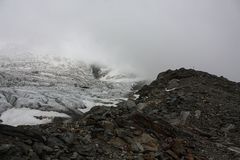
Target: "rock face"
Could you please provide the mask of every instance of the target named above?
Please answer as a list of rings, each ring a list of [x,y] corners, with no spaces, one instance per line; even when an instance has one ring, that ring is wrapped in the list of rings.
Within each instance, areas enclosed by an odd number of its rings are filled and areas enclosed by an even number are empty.
[[[236,160],[240,158],[240,125],[239,121],[240,103],[240,85],[224,78],[193,70],[180,69],[173,71],[170,70],[159,74],[158,78],[149,85],[144,87],[139,91],[140,97],[136,100],[130,100],[119,103],[117,107],[97,106],[93,107],[90,111],[80,116],[77,120],[73,121],[59,120],[54,123],[35,126],[25,126],[15,127],[0,125],[0,154],[1,160],[22,159],[38,160],[39,159],[49,160],[58,159],[63,160],[98,159],[102,160],[109,159],[120,160],[124,159],[149,160],[203,160],[207,159],[216,160]]]

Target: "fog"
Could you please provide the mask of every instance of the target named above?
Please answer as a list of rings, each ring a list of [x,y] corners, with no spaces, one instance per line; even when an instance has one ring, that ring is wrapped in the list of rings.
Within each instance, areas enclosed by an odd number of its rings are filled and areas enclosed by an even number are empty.
[[[19,45],[29,48],[33,53],[63,55],[75,58],[89,62],[97,62],[133,71],[149,78],[155,77],[158,73],[167,69],[173,69],[183,67],[207,71],[218,75],[222,75],[232,80],[240,81],[240,1],[238,0],[169,0],[0,0],[0,45],[3,46],[9,44]]]

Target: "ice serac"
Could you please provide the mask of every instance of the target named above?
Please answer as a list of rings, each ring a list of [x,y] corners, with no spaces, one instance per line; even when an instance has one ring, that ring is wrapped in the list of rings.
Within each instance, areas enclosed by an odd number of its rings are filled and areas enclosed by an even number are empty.
[[[55,55],[44,55],[34,54],[18,48],[10,46],[0,50],[0,115],[12,108],[27,108],[42,111],[52,111],[64,113],[72,117],[77,117],[91,108],[96,105],[116,106],[116,104],[126,98],[128,93],[131,91],[132,84],[137,81],[136,77],[133,77],[126,74],[119,76],[117,80],[112,77],[109,78],[110,68],[105,74],[101,75],[101,78],[94,75],[92,66],[81,61]],[[121,79],[128,79],[128,81],[121,81]],[[30,121],[29,124],[33,124]],[[106,70],[107,67],[103,68]]]

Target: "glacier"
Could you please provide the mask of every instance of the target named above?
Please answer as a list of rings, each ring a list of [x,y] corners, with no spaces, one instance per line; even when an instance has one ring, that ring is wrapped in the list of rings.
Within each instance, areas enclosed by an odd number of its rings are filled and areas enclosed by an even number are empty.
[[[133,74],[120,72],[104,66],[102,69],[107,73],[97,80],[93,75],[91,65],[81,61],[57,55],[50,55],[36,54],[26,51],[21,51],[17,48],[11,47],[9,48],[0,49],[0,119],[1,123],[12,125],[28,125],[48,123],[55,117],[78,117],[84,112],[89,111],[92,107],[97,105],[100,106],[102,105],[112,107],[116,106],[116,104],[128,98],[128,94],[132,91],[132,86],[141,79]],[[46,117],[40,120],[35,117],[39,116]]]

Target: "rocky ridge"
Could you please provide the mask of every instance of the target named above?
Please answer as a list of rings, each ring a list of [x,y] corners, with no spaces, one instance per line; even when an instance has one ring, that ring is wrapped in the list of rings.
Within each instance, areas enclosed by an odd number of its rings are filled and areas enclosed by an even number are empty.
[[[82,115],[76,120],[60,118],[55,118],[54,123],[34,126],[25,126],[13,127],[5,125],[0,125],[0,156],[2,160],[35,160],[42,159],[47,160],[102,159],[119,159],[153,160],[157,159],[162,160],[203,160],[207,159],[212,160],[236,160],[240,159],[240,125],[239,121],[240,105],[240,84],[228,80],[222,77],[218,77],[207,73],[193,70],[180,69],[175,71],[169,70],[159,74],[156,80],[149,85],[146,85],[138,91],[139,97],[137,100],[132,99],[119,103],[117,107],[97,106],[93,107],[90,111]]]

